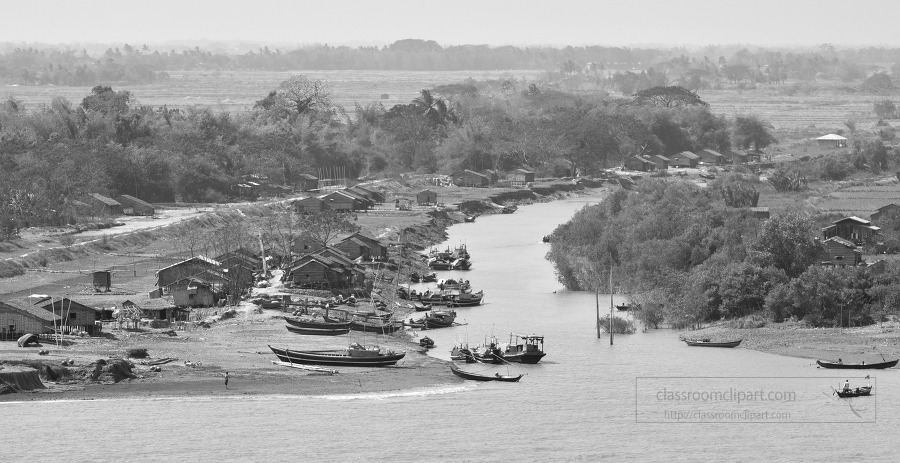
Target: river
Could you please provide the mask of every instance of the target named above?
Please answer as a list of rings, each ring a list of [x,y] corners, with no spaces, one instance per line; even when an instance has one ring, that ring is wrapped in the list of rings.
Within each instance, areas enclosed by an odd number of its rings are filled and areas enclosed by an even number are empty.
[[[538,364],[510,367],[509,371],[527,374],[520,383],[455,383],[427,389],[355,396],[76,401],[0,404],[0,413],[5,419],[2,460],[17,461],[39,458],[52,461],[169,461],[179,457],[189,461],[513,461],[693,461],[697,460],[742,461],[895,461],[900,453],[897,442],[900,375],[897,369],[849,374],[818,369],[807,359],[788,358],[746,350],[686,347],[672,331],[660,330],[617,336],[611,346],[608,337],[596,337],[594,294],[566,291],[556,281],[541,238],[594,198],[581,198],[524,206],[512,215],[480,216],[476,222],[451,226],[447,245],[467,244],[474,266],[468,272],[442,272],[441,277],[463,277],[485,292],[485,305],[458,309],[458,320],[467,325],[426,332],[437,344],[434,355],[445,359],[456,340],[478,345],[491,333],[506,341],[510,332],[545,335],[547,356]],[[870,380],[875,386],[875,396],[850,400],[833,397],[831,387],[846,379],[855,385]],[[610,296],[601,294],[601,308],[608,310]]]

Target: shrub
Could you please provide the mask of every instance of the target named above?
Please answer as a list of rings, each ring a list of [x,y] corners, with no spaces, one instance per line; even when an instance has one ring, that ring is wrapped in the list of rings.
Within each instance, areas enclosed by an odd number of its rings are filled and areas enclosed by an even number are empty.
[[[636,329],[632,321],[620,318],[621,317],[613,317],[612,326],[614,334],[632,334],[636,332]],[[609,333],[610,323],[609,314],[599,319],[600,328]]]
[[[141,359],[146,358],[149,356],[146,348],[131,348],[127,350],[127,357],[132,358],[136,358]]]
[[[744,317],[732,320],[728,322],[728,327],[735,329],[744,329],[761,328],[767,325],[767,320],[761,315],[757,314],[753,314]]]

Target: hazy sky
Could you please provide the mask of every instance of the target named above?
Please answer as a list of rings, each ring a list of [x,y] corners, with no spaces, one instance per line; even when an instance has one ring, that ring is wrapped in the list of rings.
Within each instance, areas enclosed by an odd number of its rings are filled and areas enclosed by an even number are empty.
[[[900,0],[679,0],[445,0],[441,1],[421,0],[147,0],[143,1],[103,0],[1,0],[0,9],[5,20],[0,28],[0,41],[57,43],[62,42],[101,42],[156,43],[202,39],[292,44],[386,44],[402,38],[434,39],[442,45],[463,44],[518,45],[630,45],[653,44],[694,45],[746,43],[764,45],[814,45],[828,42],[837,45],[881,45],[900,46]]]

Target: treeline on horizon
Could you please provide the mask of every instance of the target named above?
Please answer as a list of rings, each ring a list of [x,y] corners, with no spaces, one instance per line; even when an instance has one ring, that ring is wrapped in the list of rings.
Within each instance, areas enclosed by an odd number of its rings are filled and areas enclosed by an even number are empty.
[[[260,97],[253,110],[230,113],[197,106],[185,110],[139,105],[128,91],[98,85],[78,103],[57,96],[47,103],[30,108],[12,97],[0,102],[0,216],[7,238],[24,226],[71,224],[85,218],[76,207],[91,193],[132,195],[150,202],[222,202],[239,198],[238,184],[249,175],[279,185],[293,186],[301,174],[316,174],[322,169],[346,172],[350,178],[395,178],[406,172],[451,174],[463,169],[509,171],[523,166],[542,176],[594,175],[634,155],[669,155],[689,149],[761,149],[776,141],[765,122],[749,115],[729,119],[715,115],[697,95],[680,87],[660,87],[631,98],[611,99],[603,92],[586,95],[559,91],[550,83],[523,82],[514,79],[450,84],[423,91],[412,102],[387,108],[378,103],[356,107],[352,119],[344,108],[334,105],[328,83],[298,75]]]
[[[718,180],[706,189],[689,182],[650,180],[640,182],[633,191],[618,190],[597,205],[586,207],[554,231],[548,256],[556,268],[558,278],[568,289],[609,291],[606,285],[611,271],[614,282],[641,310],[635,313],[650,329],[665,324],[677,329],[697,327],[706,322],[731,319],[737,328],[763,326],[769,321],[801,320],[811,326],[862,326],[896,312],[896,303],[900,298],[900,266],[894,260],[881,273],[858,267],[830,268],[819,264],[828,259],[819,236],[822,217],[799,208],[782,212],[766,220],[755,218],[746,207],[730,207],[725,191],[735,187],[755,189],[756,177],[732,174],[725,180]]]
[[[224,51],[215,46],[160,50],[147,45],[125,44],[110,47],[99,53],[83,48],[6,44],[0,46],[0,84],[93,86],[98,83],[151,83],[168,78],[168,72],[186,70],[387,70],[410,71],[499,70],[547,70],[566,74],[603,70],[624,72],[652,70],[668,74],[669,83],[693,80],[698,83],[712,73],[730,80],[783,83],[787,79],[811,80],[829,78],[852,82],[882,71],[897,74],[900,69],[900,48],[872,47],[839,49],[829,44],[806,48],[771,48],[735,45],[728,46],[714,45],[693,49],[683,47],[656,48],[590,46],[568,47],[460,45],[444,47],[432,40],[404,39],[382,47],[372,46],[351,47],[347,46],[312,45],[289,49],[272,48],[264,46],[242,52]]]

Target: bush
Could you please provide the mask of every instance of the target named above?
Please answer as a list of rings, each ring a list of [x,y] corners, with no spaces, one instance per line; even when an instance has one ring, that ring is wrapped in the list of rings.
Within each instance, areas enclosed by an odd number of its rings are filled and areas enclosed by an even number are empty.
[[[146,358],[149,356],[146,348],[131,348],[127,350],[127,357],[132,358],[136,358],[141,359]]]
[[[636,329],[632,321],[620,318],[621,317],[613,317],[612,329],[615,334],[632,334],[636,332]],[[610,324],[609,314],[599,319],[598,323],[605,332],[609,332]]]
[[[744,317],[732,320],[728,322],[728,327],[735,329],[744,329],[761,328],[767,325],[767,320],[762,316],[758,314],[753,314]]]

